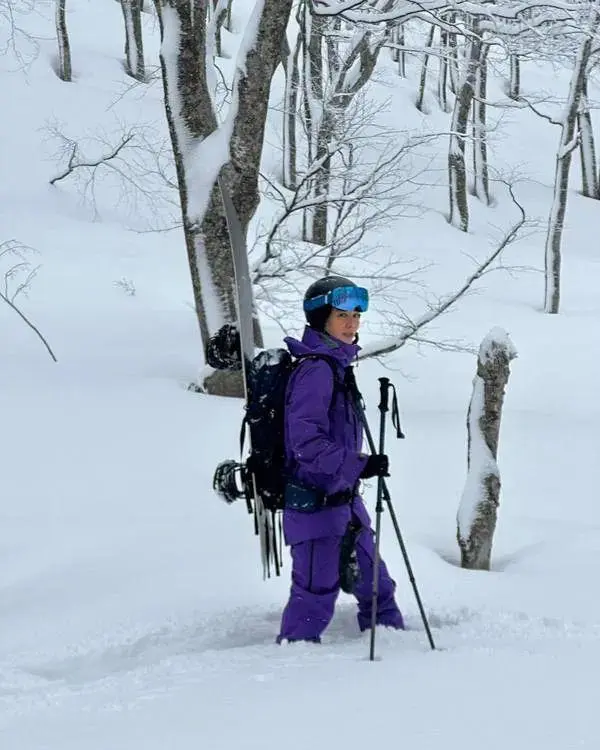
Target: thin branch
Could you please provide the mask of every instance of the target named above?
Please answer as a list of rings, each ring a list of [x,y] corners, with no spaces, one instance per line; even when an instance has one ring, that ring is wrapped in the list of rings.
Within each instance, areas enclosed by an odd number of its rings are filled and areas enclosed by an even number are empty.
[[[409,326],[405,332],[398,337],[390,344],[379,346],[375,345],[373,348],[365,347],[361,353],[360,358],[376,357],[393,352],[403,346],[409,339],[414,339],[416,334],[431,323],[445,312],[470,290],[474,283],[481,278],[491,265],[501,254],[509,244],[513,242],[526,221],[526,211],[516,198],[512,185],[502,180],[507,187],[513,202],[520,214],[520,218],[508,232],[494,251],[477,269],[472,275],[468,277],[460,288],[442,300],[438,305],[434,307]]]
[[[122,149],[126,147],[127,145],[134,137],[134,133],[130,133],[124,137],[121,143],[117,146],[108,154],[95,161],[86,162],[82,161],[76,161],[76,157],[78,152],[78,143],[73,144],[70,158],[67,166],[63,173],[51,179],[49,184],[53,185],[72,174],[78,168],[95,168],[101,165],[109,162],[117,157]]]

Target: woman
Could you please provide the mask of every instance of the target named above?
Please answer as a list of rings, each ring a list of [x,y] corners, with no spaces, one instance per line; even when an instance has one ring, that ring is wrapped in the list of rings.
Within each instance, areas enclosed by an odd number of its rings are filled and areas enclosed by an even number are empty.
[[[293,564],[290,598],[284,610],[278,640],[318,642],[333,616],[335,603],[340,590],[340,560],[345,534],[354,527],[357,533],[355,550],[359,576],[351,588],[358,601],[358,622],[361,632],[371,627],[374,540],[369,517],[358,491],[359,479],[388,475],[388,457],[361,453],[362,428],[351,397],[344,387],[345,373],[358,354],[357,336],[361,315],[368,308],[368,291],[345,278],[330,276],[313,283],[305,293],[304,310],[308,325],[301,341],[289,337],[285,341],[292,355],[300,359],[290,378],[286,395],[285,428],[286,466],[288,477],[283,523],[286,544],[290,545]],[[395,584],[389,575],[384,562],[380,560],[376,623],[403,630],[403,619],[394,598]]]

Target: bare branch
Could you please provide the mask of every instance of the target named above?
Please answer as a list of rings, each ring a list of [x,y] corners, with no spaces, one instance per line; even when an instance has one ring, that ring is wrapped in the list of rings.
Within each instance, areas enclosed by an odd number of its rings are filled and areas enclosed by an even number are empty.
[[[93,169],[108,163],[117,157],[122,150],[134,139],[134,133],[130,131],[122,140],[110,153],[104,155],[93,161],[77,160],[77,158],[79,148],[77,143],[73,143],[71,155],[66,169],[60,174],[56,176],[49,181],[51,186],[71,175],[77,168],[89,168]]]
[[[476,271],[467,278],[461,287],[446,297],[415,321],[410,323],[402,334],[394,339],[391,343],[366,347],[361,351],[360,358],[378,357],[392,352],[400,348],[410,340],[415,338],[416,334],[443,314],[471,289],[474,283],[482,277],[493,263],[516,238],[527,219],[525,209],[515,196],[513,186],[504,180],[499,180],[506,185],[513,203],[518,209],[520,217],[507,233],[491,255],[478,267]]]
[[[37,268],[31,269],[30,265],[24,258],[25,251],[32,251],[32,249],[13,239],[0,243],[0,258],[11,255],[23,259],[13,265],[4,273],[4,291],[0,291],[0,297],[35,333],[43,343],[53,361],[57,363],[57,359],[47,341],[40,331],[16,305],[15,300],[19,295],[25,293],[36,274]],[[10,282],[23,273],[27,272],[25,279],[19,282],[13,292],[9,291]]]

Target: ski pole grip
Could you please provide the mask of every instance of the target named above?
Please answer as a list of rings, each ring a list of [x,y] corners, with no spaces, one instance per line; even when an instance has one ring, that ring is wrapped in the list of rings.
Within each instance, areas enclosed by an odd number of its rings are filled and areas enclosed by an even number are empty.
[[[387,412],[389,408],[389,394],[390,382],[389,378],[385,377],[379,377],[380,387],[380,397],[379,410],[382,412]]]

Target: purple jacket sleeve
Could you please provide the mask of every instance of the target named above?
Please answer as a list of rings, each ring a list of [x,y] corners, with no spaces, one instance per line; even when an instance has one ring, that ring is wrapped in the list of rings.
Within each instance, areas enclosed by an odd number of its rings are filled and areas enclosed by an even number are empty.
[[[304,362],[292,375],[286,403],[286,453],[293,460],[296,475],[300,481],[331,494],[354,488],[366,463],[366,457],[358,452],[355,436],[348,434],[349,426],[345,434],[334,435],[330,421],[330,409],[334,385],[333,374],[329,365],[325,361],[312,360]]]

